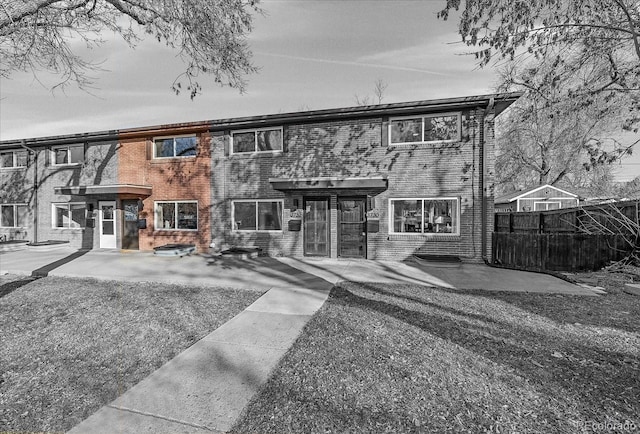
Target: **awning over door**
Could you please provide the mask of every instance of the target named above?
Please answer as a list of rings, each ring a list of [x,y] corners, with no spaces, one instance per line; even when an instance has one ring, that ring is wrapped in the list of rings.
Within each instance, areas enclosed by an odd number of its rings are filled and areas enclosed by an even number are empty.
[[[91,195],[114,194],[114,195],[121,194],[129,194],[141,196],[150,196],[152,193],[152,187],[150,186],[127,184],[115,184],[111,185],[102,185],[80,186],[74,186],[54,187],[54,192],[57,194],[82,195],[88,196]]]
[[[386,190],[388,183],[386,176],[374,176],[372,177],[357,177],[350,178],[344,177],[320,177],[298,178],[268,178],[273,189],[282,191],[289,190],[333,189],[359,189]]]

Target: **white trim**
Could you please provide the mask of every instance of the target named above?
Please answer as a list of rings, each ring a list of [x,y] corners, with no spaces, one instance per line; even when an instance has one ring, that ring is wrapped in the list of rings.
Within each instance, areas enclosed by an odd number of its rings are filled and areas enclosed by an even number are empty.
[[[50,150],[50,157],[51,166],[58,166],[56,167],[65,166],[78,166],[83,164],[85,160],[86,156],[86,150],[85,143],[80,142],[64,145],[60,145],[52,146]],[[82,161],[80,162],[56,163],[56,150],[63,149],[67,149],[67,159],[70,160],[71,158],[71,154],[70,147],[82,147],[83,151]]]
[[[82,230],[86,228],[87,210],[87,202],[55,202],[51,203],[52,209],[52,229],[63,230]],[[58,227],[56,224],[57,222],[56,205],[66,205],[69,213],[69,219],[71,219],[71,205],[84,205],[85,211],[85,226],[75,227],[66,226]]]
[[[265,154],[272,153],[270,154],[282,153],[284,149],[284,133],[282,125],[277,127],[265,127],[249,129],[234,130],[230,132],[229,139],[230,137],[229,144],[230,144],[229,155],[242,155],[261,154]],[[272,130],[279,130],[281,139],[281,148],[275,150],[257,151],[257,133],[260,131],[270,131]],[[248,132],[254,132],[254,150],[247,152],[234,152],[234,143],[233,138],[234,134],[250,133]]]
[[[433,237],[460,236],[461,224],[460,220],[461,212],[461,201],[460,197],[454,197],[445,196],[441,197],[410,197],[388,198],[388,235],[401,235],[425,237]],[[435,233],[431,232],[394,232],[394,214],[392,208],[392,201],[413,201],[422,201],[422,218],[424,222],[424,201],[436,201],[449,200],[456,201],[456,223],[455,232]],[[424,230],[424,223],[422,225],[422,231]]]
[[[17,210],[19,206],[23,206],[27,208],[27,212],[29,211],[28,206],[28,204],[24,203],[0,203],[0,228],[6,229],[17,228],[25,228],[28,226],[16,226],[15,224],[17,223],[18,219],[18,215]],[[3,226],[2,223],[1,208],[5,206],[12,206],[13,208],[13,214],[14,226]]]
[[[25,150],[9,150],[5,151],[0,151],[0,154],[3,154],[12,153],[12,163],[13,165],[9,167],[4,166],[0,166],[0,170],[6,170],[23,169],[27,167],[28,163],[29,156],[27,151]],[[17,153],[18,153],[21,152],[25,153],[25,154],[27,158],[26,164],[22,166],[18,166],[17,163]]]
[[[284,230],[284,199],[238,199],[236,200],[231,200],[231,222],[232,232],[251,233],[259,232],[262,233],[282,233]],[[263,229],[258,229],[259,219],[257,202],[279,202],[282,207],[281,225],[281,229],[270,229],[269,230]],[[255,225],[256,229],[236,229],[235,220],[235,203],[256,203],[256,216]]]
[[[388,146],[398,146],[420,144],[447,143],[453,143],[461,141],[462,131],[462,112],[456,112],[432,113],[426,114],[418,114],[411,116],[390,117],[388,124]],[[446,116],[457,116],[457,134],[455,139],[424,141],[425,128],[425,118],[443,117]],[[422,140],[413,142],[400,142],[396,143],[392,142],[392,122],[400,120],[406,120],[409,119],[420,119],[422,124],[421,132],[422,136]]]
[[[113,249],[117,248],[118,221],[117,208],[117,204],[115,200],[111,200],[107,201],[98,201],[98,208],[99,242],[99,247]],[[108,206],[113,206],[113,212],[112,219],[106,219],[113,222],[113,234],[103,234],[103,227],[104,215],[102,207],[105,205]]]
[[[181,135],[155,136],[151,139],[153,151],[152,154],[152,159],[164,159],[187,158],[195,158],[198,153],[198,138],[197,134],[185,134]],[[186,155],[182,156],[176,155],[176,143],[175,139],[180,138],[185,138],[187,137],[191,137],[195,138],[195,155]],[[164,157],[156,155],[156,151],[155,140],[163,140],[165,139],[173,139],[173,156]]]
[[[578,199],[578,195],[569,192],[561,189],[557,187],[552,186],[548,184],[546,184],[529,191],[516,196],[509,200],[509,202],[522,198],[529,199],[536,199],[535,197],[529,198],[525,198],[524,196],[534,193],[542,189],[547,188],[551,188],[555,190],[560,191],[571,196]],[[570,199],[568,198],[563,198],[566,199]]]
[[[197,232],[199,229],[199,208],[197,200],[162,200],[158,201],[154,201],[153,212],[154,210],[154,231],[172,231],[193,232]],[[170,203],[174,204],[175,221],[175,225],[177,226],[178,218],[178,212],[177,207],[178,203],[196,203],[196,229],[189,229],[169,228],[158,228],[158,215],[157,208],[158,204],[162,204],[164,203]]]

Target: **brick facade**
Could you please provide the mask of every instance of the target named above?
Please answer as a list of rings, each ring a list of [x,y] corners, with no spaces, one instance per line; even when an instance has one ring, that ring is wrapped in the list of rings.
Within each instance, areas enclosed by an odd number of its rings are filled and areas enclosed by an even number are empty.
[[[152,144],[153,136],[120,140],[120,162],[118,170],[118,180],[120,184],[148,185],[152,187],[152,195],[143,198],[143,209],[140,213],[140,218],[146,220],[147,228],[139,231],[140,250],[150,250],[158,246],[178,243],[195,244],[199,252],[208,252],[211,237],[210,232],[210,209],[211,199],[210,186],[211,174],[210,139],[208,131],[196,134],[197,144],[197,155],[193,157],[163,158],[159,159],[153,158]],[[156,201],[179,201],[182,200],[196,200],[198,204],[198,231],[176,230],[160,230],[154,227],[154,206]],[[162,136],[171,136],[172,130],[163,130]],[[183,135],[185,131],[181,131],[176,135]]]
[[[131,235],[125,236],[125,225],[131,229],[140,251],[175,243],[195,244],[199,252],[217,251],[233,246],[259,246],[268,255],[302,257],[305,253],[305,200],[327,198],[329,209],[327,256],[338,257],[346,244],[339,230],[340,206],[348,198],[362,199],[366,205],[367,217],[374,225],[364,231],[367,258],[400,260],[417,253],[457,256],[469,261],[490,260],[493,224],[494,154],[494,118],[520,95],[504,94],[277,115],[189,123],[0,143],[0,149],[33,149],[27,168],[0,168],[0,204],[25,203],[29,210],[27,227],[0,228],[0,234],[12,239],[67,240],[76,248],[125,248]],[[391,199],[423,199],[451,198],[459,209],[458,233],[392,233]],[[444,114],[459,115],[460,139],[453,142],[432,142],[389,145],[390,118]],[[282,201],[281,229],[268,231],[235,230],[232,220],[232,201]],[[156,206],[159,201],[197,201],[197,230],[155,228]],[[282,130],[282,150],[257,153],[234,153],[230,150],[233,132],[276,127]],[[81,229],[53,228],[53,203],[86,203],[88,221],[97,223]],[[196,135],[197,155],[188,157],[154,158],[154,138]],[[51,165],[51,146],[84,142],[85,156],[83,163],[67,166]],[[100,245],[100,201],[115,201],[115,246]],[[131,212],[131,203],[143,205],[136,215]],[[297,184],[298,180],[321,183],[316,185]],[[300,231],[288,225],[301,221]]]

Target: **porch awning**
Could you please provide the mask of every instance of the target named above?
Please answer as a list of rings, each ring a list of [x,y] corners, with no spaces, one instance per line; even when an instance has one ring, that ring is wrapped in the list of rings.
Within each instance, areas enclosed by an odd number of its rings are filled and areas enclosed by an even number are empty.
[[[150,196],[152,192],[152,187],[150,186],[127,184],[114,184],[110,185],[101,185],[79,186],[74,186],[54,187],[54,192],[57,194],[81,195],[90,196],[88,195],[111,194],[130,194],[142,196]]]
[[[278,190],[299,190],[322,189],[372,189],[383,190],[387,188],[387,178],[384,176],[375,176],[371,177],[357,177],[352,178],[340,177],[321,177],[299,178],[268,178],[272,188]]]

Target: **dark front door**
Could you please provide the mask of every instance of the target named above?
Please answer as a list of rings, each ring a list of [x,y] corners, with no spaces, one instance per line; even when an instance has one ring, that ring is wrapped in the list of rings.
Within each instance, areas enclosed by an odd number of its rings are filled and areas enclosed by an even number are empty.
[[[305,212],[304,215],[304,254],[308,256],[329,256],[329,200],[326,198],[305,198],[304,205]]]
[[[366,202],[365,198],[338,198],[338,256],[343,257],[357,257],[366,258]]]
[[[137,200],[122,200],[123,212],[123,228],[122,249],[133,250],[138,250],[139,246],[138,212],[139,212]]]

